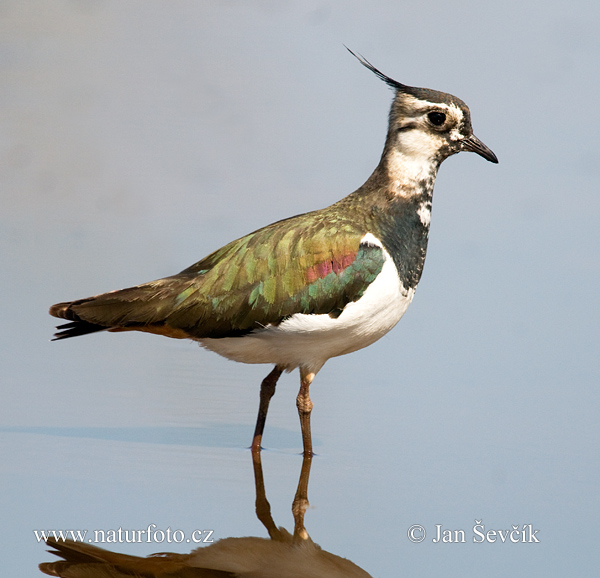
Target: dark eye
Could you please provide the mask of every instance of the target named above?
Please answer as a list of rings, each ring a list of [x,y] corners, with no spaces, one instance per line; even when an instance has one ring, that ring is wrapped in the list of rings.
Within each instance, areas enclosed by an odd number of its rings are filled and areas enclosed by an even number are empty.
[[[445,123],[446,119],[446,115],[444,113],[440,112],[431,112],[427,114],[429,121],[435,126],[441,126]]]

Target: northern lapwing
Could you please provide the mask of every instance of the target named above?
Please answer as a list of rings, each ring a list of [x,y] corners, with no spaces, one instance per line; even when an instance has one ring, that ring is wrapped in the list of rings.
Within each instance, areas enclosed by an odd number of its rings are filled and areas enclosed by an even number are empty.
[[[496,155],[473,134],[469,109],[461,99],[443,92],[404,85],[383,74],[365,59],[352,53],[365,66],[396,91],[389,115],[388,131],[380,162],[364,184],[348,196],[326,208],[278,221],[232,242],[175,275],[132,287],[51,306],[50,315],[71,321],[58,327],[55,340],[101,331],[140,331],[200,342],[203,347],[235,361],[275,365],[261,385],[259,411],[251,450],[259,452],[270,399],[282,372],[300,369],[300,389],[297,398],[305,455],[312,455],[309,386],[327,359],[356,351],[377,341],[397,324],[412,300],[423,269],[428,239],[434,182],[441,161],[461,151],[473,151],[494,164],[498,162]]]

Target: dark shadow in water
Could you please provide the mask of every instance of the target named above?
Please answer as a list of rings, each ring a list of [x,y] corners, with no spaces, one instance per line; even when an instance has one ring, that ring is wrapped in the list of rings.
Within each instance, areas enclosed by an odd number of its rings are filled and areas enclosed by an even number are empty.
[[[265,490],[260,453],[252,453],[256,495],[256,514],[269,533],[269,538],[249,537],[221,539],[211,545],[194,550],[190,554],[160,553],[144,558],[116,553],[85,543],[70,541],[47,540],[47,544],[54,549],[49,552],[61,557],[60,561],[40,564],[40,570],[45,574],[67,578],[123,578],[127,577],[162,578],[326,578],[370,578],[370,575],[350,561],[325,551],[311,540],[304,525],[304,517],[308,504],[307,491],[312,458],[304,456],[300,478],[292,506],[295,524],[293,534],[275,524]]]
[[[25,433],[63,437],[139,443],[146,443],[162,445],[181,445],[201,447],[239,448],[244,447],[244,443],[251,439],[253,427],[236,424],[213,424],[203,427],[72,427],[30,427],[24,426],[4,427],[0,428],[0,433]],[[296,448],[299,442],[298,432],[272,427],[270,431],[269,439],[272,443],[271,449]]]

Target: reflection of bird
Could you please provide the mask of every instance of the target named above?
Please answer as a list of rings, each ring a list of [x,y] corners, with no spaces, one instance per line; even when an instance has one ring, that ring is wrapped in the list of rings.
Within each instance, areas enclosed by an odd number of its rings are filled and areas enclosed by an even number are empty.
[[[68,578],[123,578],[127,577],[164,578],[328,578],[370,578],[370,575],[350,561],[323,550],[310,539],[304,527],[304,514],[308,504],[307,495],[311,458],[308,454],[304,457],[300,479],[292,507],[295,523],[294,534],[274,525],[266,495],[259,452],[253,452],[256,495],[256,514],[269,532],[270,539],[251,537],[222,539],[212,545],[200,548],[189,554],[164,553],[144,558],[115,553],[82,542],[48,540],[47,544],[54,549],[53,553],[63,557],[61,561],[40,564],[40,569],[46,574]]]
[[[51,552],[61,556],[65,561],[41,564],[40,568],[45,574],[67,578],[123,578],[127,577],[162,578],[310,578],[368,578],[370,575],[348,560],[325,551],[311,541],[301,544],[292,544],[290,535],[286,533],[287,539],[279,542],[256,537],[222,539],[213,545],[198,549],[190,554],[161,554],[143,558],[111,552],[89,544],[69,541],[63,542],[49,540],[47,544],[56,550]]]
[[[460,99],[442,92],[406,86],[384,75],[364,59],[359,60],[395,90],[386,141],[380,162],[365,184],[349,196],[326,208],[279,221],[232,242],[176,275],[129,288],[52,306],[49,313],[71,322],[59,327],[56,340],[99,331],[143,331],[176,338],[189,338],[232,360],[248,363],[273,363],[275,367],[262,383],[253,449],[259,451],[268,405],[282,371],[300,368],[301,386],[297,399],[305,453],[312,453],[309,386],[327,359],[356,351],[377,341],[399,321],[411,301],[422,272],[427,247],[433,187],[438,168],[444,159],[461,151],[472,151],[495,163],[498,158],[472,132],[469,109]]]

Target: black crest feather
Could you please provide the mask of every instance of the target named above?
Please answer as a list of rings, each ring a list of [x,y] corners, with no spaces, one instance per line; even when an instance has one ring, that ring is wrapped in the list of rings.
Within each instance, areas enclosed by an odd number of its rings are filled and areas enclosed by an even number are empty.
[[[370,63],[367,59],[362,56],[355,53],[350,49],[344,45],[347,50],[364,66],[371,71],[382,80],[389,86],[395,90],[405,92],[409,87],[389,77],[383,73]]]

